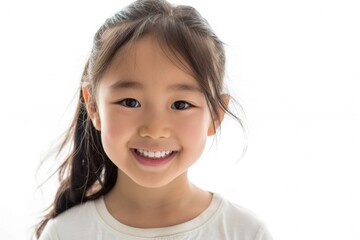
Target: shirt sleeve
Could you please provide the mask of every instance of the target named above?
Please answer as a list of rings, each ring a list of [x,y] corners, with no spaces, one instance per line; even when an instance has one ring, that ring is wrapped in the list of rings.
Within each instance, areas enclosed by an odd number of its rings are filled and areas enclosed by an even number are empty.
[[[265,225],[263,224],[262,224],[259,229],[256,235],[255,240],[273,240],[273,239],[269,231]]]
[[[40,236],[39,240],[59,240],[58,236],[57,235],[55,227],[53,223],[53,220],[49,220],[46,225]]]

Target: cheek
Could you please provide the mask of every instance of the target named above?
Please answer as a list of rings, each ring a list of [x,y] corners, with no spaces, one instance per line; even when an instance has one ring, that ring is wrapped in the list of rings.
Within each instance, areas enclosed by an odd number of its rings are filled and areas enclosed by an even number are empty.
[[[210,120],[210,118],[206,116],[199,114],[200,115],[195,115],[179,120],[179,127],[177,127],[178,134],[182,139],[186,139],[187,144],[193,147],[197,146],[199,147],[203,147],[207,138],[207,131],[209,126]]]
[[[132,119],[127,119],[126,114],[120,114],[113,108],[109,107],[104,109],[101,113],[101,135],[104,147],[104,148],[110,150],[109,147],[114,147],[118,148],[126,146],[127,139],[129,139],[129,134],[131,131],[134,122],[130,120]]]
[[[104,114],[102,118],[102,134],[107,136],[109,138],[115,138],[118,136],[119,136],[123,135],[124,131],[124,121],[123,121],[114,115],[108,114]]]

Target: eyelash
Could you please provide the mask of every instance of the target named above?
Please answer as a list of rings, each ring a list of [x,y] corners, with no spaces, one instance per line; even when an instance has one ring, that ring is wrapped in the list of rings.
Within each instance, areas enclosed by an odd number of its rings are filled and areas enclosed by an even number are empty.
[[[136,108],[141,107],[141,104],[135,99],[131,98],[127,98],[125,99],[124,99],[118,102],[117,103],[125,107],[132,108]],[[129,104],[130,102],[133,103],[135,103],[135,107],[133,104]]]
[[[179,110],[185,110],[189,108],[193,107],[195,106],[185,101],[180,100],[182,101],[177,101],[172,104],[171,107],[172,109]],[[181,104],[182,108],[178,109],[174,106],[177,104]],[[185,105],[186,107],[183,106]]]
[[[127,98],[117,102],[119,104],[125,107],[132,108],[136,108],[141,107],[141,104],[135,99],[131,98]],[[185,101],[181,100],[177,101],[175,101],[171,106],[172,109],[179,110],[185,110],[189,108],[190,108],[195,106]]]

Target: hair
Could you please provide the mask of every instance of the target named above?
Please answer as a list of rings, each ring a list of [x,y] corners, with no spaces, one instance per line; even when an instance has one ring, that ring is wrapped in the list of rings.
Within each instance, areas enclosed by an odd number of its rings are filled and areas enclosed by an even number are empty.
[[[179,5],[175,6],[164,0],[138,0],[117,13],[112,17],[106,20],[94,36],[93,48],[82,75],[81,84],[88,84],[90,96],[90,105],[96,108],[95,92],[98,84],[117,51],[128,43],[133,43],[138,39],[148,34],[152,34],[167,50],[181,62],[188,66],[200,86],[207,101],[213,120],[213,125],[220,120],[220,110],[225,112],[236,119],[243,126],[242,121],[228,110],[227,101],[223,96],[223,81],[225,73],[225,56],[224,45],[215,34],[206,20],[192,7]],[[48,212],[36,228],[36,237],[39,238],[48,221],[74,206],[81,204],[87,201],[96,199],[109,192],[115,184],[118,172],[116,167],[106,154],[102,146],[100,132],[94,128],[88,114],[82,92],[80,87],[76,112],[73,120],[58,151],[60,154],[66,145],[71,144],[71,151],[69,155],[58,169],[60,185],[56,194],[55,199]]]

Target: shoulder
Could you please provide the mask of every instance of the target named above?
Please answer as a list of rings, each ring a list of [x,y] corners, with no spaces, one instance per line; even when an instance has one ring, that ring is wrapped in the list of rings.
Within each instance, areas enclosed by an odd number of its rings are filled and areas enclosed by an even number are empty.
[[[77,205],[62,213],[55,218],[53,219],[55,224],[60,227],[64,227],[68,226],[70,222],[76,222],[77,224],[82,223],[81,220],[88,220],[95,212],[95,208],[94,201],[88,201],[82,204],[78,205]]]
[[[59,215],[53,219],[50,220],[45,227],[41,235],[40,240],[70,239],[76,239],[77,233],[83,233],[87,229],[91,228],[95,221],[87,221],[90,219],[95,219],[95,208],[94,201],[89,201],[82,204],[75,206],[64,212]],[[76,225],[76,228],[73,226]]]
[[[258,225],[261,221],[257,215],[249,209],[234,203],[224,198],[222,198],[222,214],[227,216],[225,217],[231,221],[240,222],[244,224],[246,223],[250,225]]]
[[[219,224],[223,226],[225,231],[227,231],[229,235],[235,236],[235,239],[243,239],[266,240],[272,240],[271,236],[264,223],[256,214],[247,208],[243,207],[217,195],[217,196],[221,201],[221,205],[219,209],[217,220]],[[246,236],[246,238],[243,237]]]

